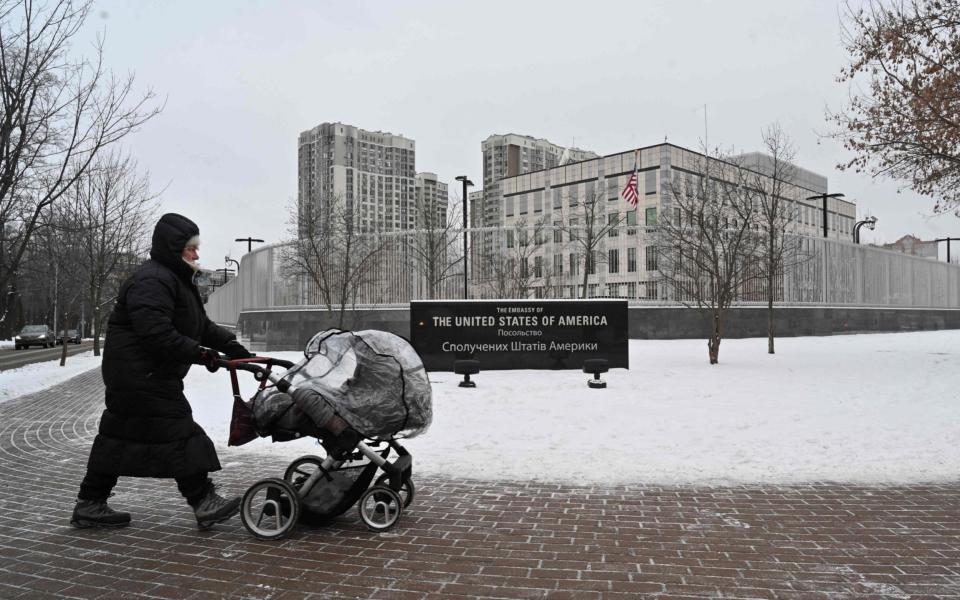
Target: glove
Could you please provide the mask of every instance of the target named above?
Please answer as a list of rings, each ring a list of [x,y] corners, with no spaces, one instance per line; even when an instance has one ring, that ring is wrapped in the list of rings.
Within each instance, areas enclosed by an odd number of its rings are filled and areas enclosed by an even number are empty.
[[[223,347],[223,352],[232,360],[236,359],[249,358],[255,356],[247,350],[244,346],[235,340],[232,340]]]
[[[220,358],[217,352],[202,346],[198,346],[197,356],[195,358],[194,362],[197,364],[204,365],[208,371],[213,372],[217,371],[219,367],[219,360]]]

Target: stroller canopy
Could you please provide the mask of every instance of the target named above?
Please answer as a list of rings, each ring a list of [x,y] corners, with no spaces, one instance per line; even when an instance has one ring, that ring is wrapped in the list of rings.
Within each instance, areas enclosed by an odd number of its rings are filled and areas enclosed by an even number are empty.
[[[426,431],[432,420],[431,387],[423,364],[417,352],[405,339],[385,331],[367,330],[352,332],[333,329],[319,332],[307,343],[304,360],[292,367],[284,377],[296,386],[310,388],[318,392],[334,411],[365,437],[388,439],[413,437]],[[254,403],[255,418],[261,425],[274,421],[275,411],[290,409],[289,402],[277,402],[279,393],[273,387],[270,394],[265,394]]]

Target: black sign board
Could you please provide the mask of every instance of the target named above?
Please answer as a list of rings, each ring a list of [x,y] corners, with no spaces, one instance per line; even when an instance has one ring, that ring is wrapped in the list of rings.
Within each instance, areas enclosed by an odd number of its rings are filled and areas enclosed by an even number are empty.
[[[481,370],[512,369],[581,369],[585,359],[604,358],[610,368],[629,368],[627,300],[490,300],[468,301],[411,301],[411,341],[429,371],[452,371],[454,360],[470,358],[479,360]]]

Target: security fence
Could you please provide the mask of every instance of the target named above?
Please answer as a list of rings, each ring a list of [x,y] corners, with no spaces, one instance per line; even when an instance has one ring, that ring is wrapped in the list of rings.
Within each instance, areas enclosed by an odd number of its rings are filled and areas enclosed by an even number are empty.
[[[364,235],[361,244],[348,251],[327,250],[323,256],[295,256],[297,244],[278,244],[260,248],[243,256],[237,277],[214,292],[207,303],[207,313],[219,323],[235,323],[241,311],[312,307],[332,309],[406,304],[412,300],[477,298],[552,298],[609,297],[629,299],[632,304],[667,306],[681,303],[659,276],[654,229],[627,225],[606,233],[588,258],[578,234],[545,226],[524,228],[480,228],[468,230],[468,279],[464,283],[462,230],[400,232]],[[776,279],[775,299],[778,304],[840,306],[922,308],[960,308],[960,266],[833,239],[801,237],[793,255],[786,259],[784,273]],[[766,302],[766,279],[758,278],[743,285],[738,304],[751,305]]]

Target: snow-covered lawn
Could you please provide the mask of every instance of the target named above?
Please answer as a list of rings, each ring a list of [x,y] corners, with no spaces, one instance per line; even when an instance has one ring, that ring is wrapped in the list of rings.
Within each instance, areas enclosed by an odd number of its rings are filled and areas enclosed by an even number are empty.
[[[607,390],[588,389],[588,375],[575,371],[488,371],[473,377],[477,389],[458,388],[459,376],[433,372],[434,422],[428,433],[405,444],[414,456],[415,472],[471,478],[557,481],[575,483],[703,483],[839,481],[864,483],[953,481],[960,479],[960,331],[779,339],[776,356],[766,354],[766,339],[724,340],[718,366],[708,366],[704,340],[630,341],[630,370],[616,369],[605,375]],[[225,448],[232,402],[228,375],[193,368],[185,384],[197,420],[220,445],[223,464],[241,463],[246,452],[268,452],[292,458],[318,450],[309,440],[275,444],[264,438],[239,448]],[[0,373],[0,390],[18,386],[21,375]],[[250,375],[241,372],[245,395],[257,386]],[[298,361],[298,353],[276,353],[280,357]],[[43,377],[43,385],[52,385],[58,377]],[[47,363],[46,372],[60,369]]]
[[[30,364],[16,369],[0,371],[0,403],[6,400],[45,389],[51,386],[64,381],[93,368],[99,367],[101,359],[93,356],[93,350],[88,351],[68,356],[66,363],[63,367],[59,367],[60,355],[54,360]],[[11,349],[14,343],[10,341]]]

